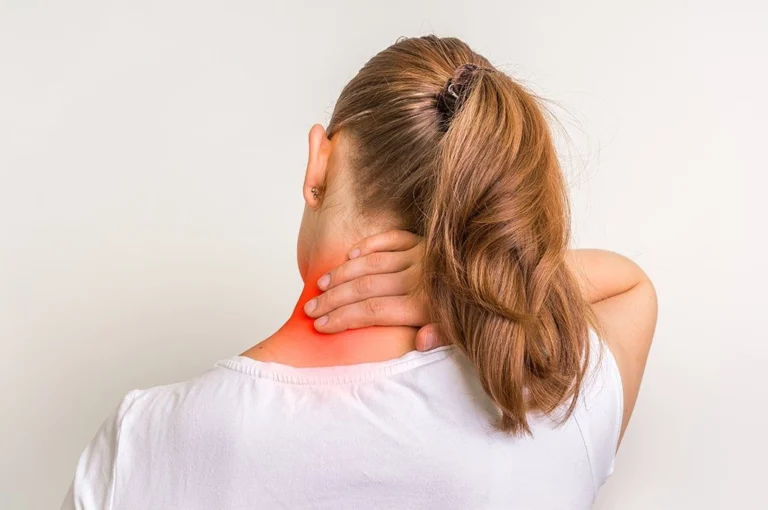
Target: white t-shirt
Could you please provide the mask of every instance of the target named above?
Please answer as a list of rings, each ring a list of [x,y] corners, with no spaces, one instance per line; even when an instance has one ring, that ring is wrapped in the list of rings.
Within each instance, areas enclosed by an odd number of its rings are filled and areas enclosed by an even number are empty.
[[[442,347],[426,353],[412,352],[390,361],[338,367],[298,368],[238,356],[221,361],[198,377],[177,384],[130,392],[81,455],[73,482],[62,508],[91,510],[348,509],[589,509],[598,489],[612,472],[622,413],[621,381],[614,358],[606,347],[599,360],[594,355],[584,391],[572,417],[558,428],[546,417],[531,417],[533,437],[514,437],[495,430],[491,424],[498,413],[482,389],[468,360],[455,347]]]

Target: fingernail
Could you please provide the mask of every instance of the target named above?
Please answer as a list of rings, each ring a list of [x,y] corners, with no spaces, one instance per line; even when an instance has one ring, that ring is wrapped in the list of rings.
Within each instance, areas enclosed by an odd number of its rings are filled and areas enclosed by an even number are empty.
[[[360,250],[361,249],[355,248],[349,254],[350,259],[354,259],[360,256]]]
[[[315,326],[321,326],[325,325],[328,321],[328,316],[326,315],[319,318],[315,321]]]
[[[329,285],[330,281],[330,275],[328,274],[324,274],[318,281],[318,286],[322,289],[324,289]]]
[[[311,313],[317,306],[317,301],[316,299],[312,299],[306,303],[304,307],[304,311],[307,313]]]
[[[424,350],[430,350],[434,348],[436,344],[436,339],[434,334],[430,333],[429,333],[425,335],[424,342]]]

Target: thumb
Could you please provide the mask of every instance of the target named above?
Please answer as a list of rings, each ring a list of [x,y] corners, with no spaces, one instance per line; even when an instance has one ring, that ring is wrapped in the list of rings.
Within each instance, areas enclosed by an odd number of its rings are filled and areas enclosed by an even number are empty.
[[[441,336],[439,328],[437,324],[432,323],[424,326],[418,331],[416,339],[416,347],[418,351],[428,351],[445,344]]]

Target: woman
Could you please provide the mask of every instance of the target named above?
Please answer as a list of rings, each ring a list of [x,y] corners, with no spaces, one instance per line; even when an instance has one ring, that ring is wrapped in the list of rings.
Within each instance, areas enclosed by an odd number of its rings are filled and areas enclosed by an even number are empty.
[[[64,508],[102,509],[363,508],[516,508],[557,509],[588,508],[612,468],[615,452],[634,405],[655,325],[656,303],[652,285],[638,267],[618,255],[595,251],[568,251],[569,230],[566,194],[547,123],[533,96],[458,39],[429,37],[402,40],[373,57],[342,91],[326,133],[319,125],[310,130],[308,162],[303,190],[306,205],[298,240],[298,264],[305,286],[293,314],[279,331],[239,356],[224,360],[197,378],[177,384],[129,393],[81,456]],[[415,350],[418,342],[445,345],[425,352]]]

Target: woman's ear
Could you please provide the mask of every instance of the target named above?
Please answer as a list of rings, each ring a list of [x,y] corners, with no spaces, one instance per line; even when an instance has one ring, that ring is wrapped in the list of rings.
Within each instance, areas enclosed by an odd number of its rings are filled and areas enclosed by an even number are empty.
[[[308,206],[314,209],[318,207],[322,200],[322,193],[325,188],[327,176],[328,164],[331,155],[332,145],[326,134],[325,130],[321,124],[314,124],[309,133],[309,153],[303,188],[303,196]]]

